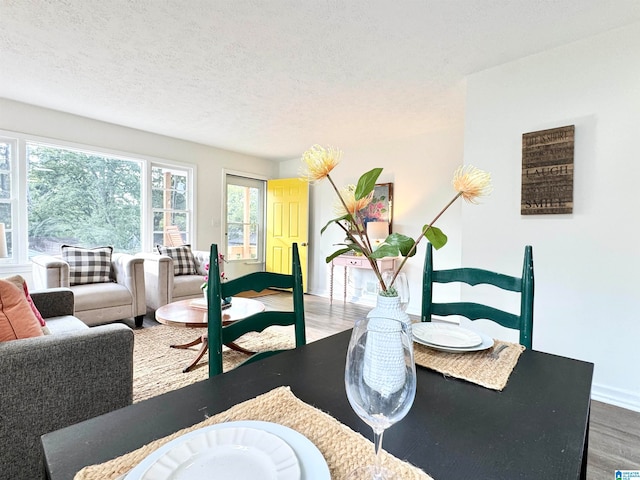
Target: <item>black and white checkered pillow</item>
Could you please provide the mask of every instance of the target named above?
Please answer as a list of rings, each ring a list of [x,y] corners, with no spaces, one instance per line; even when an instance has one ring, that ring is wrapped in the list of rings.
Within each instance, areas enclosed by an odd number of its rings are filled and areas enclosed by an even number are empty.
[[[113,248],[109,246],[90,249],[66,245],[61,246],[62,258],[69,264],[70,278],[70,285],[111,282],[111,259]]]
[[[195,259],[189,245],[173,247],[157,245],[158,252],[162,255],[170,256],[173,260],[174,268],[174,276],[197,274],[197,269]]]

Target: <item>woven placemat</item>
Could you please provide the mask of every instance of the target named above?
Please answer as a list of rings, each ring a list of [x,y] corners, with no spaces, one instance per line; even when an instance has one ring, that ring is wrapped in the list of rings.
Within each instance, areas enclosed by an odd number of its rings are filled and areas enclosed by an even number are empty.
[[[462,379],[492,389],[501,391],[505,387],[512,372],[521,354],[526,349],[522,345],[496,340],[492,348],[476,352],[451,353],[435,350],[414,341],[414,354],[416,364],[437,371],[446,375]],[[492,353],[505,344],[505,348],[501,350],[496,358]]]
[[[85,467],[75,475],[74,480],[114,480],[125,474],[151,453],[169,441],[196,429],[226,421],[253,420],[269,421],[292,428],[307,437],[320,451],[327,462],[333,480],[345,479],[352,469],[364,465],[372,464],[374,460],[374,450],[372,442],[324,412],[298,399],[291,391],[289,387],[279,387],[269,392],[234,406],[226,411],[211,417],[195,425],[153,442],[134,451],[99,465]],[[387,453],[382,451],[383,464],[397,474],[398,478],[433,480],[430,476],[418,468]]]

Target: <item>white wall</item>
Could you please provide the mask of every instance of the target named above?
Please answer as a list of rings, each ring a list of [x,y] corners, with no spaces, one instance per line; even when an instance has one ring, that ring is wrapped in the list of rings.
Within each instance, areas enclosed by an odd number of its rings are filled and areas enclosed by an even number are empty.
[[[640,256],[638,252],[638,181],[640,174],[637,145],[640,132],[640,23],[625,28],[472,75],[468,80],[465,138],[465,162],[481,157],[494,177],[492,208],[462,208],[462,259],[464,264],[487,265],[507,272],[521,265],[524,244],[533,244],[536,283],[533,345],[535,349],[595,363],[593,397],[640,411],[640,319],[638,302],[640,289]],[[520,216],[521,138],[523,133],[574,124],[575,128],[574,181],[574,214]]]
[[[276,177],[278,166],[272,161],[129,128],[12,101],[0,98],[0,129],[104,148],[164,160],[196,165],[196,236],[193,248],[208,250],[211,243],[223,243],[220,219],[222,210],[222,172],[224,168],[239,172],[246,172],[270,178]]]
[[[462,163],[463,145],[462,120],[459,125],[454,125],[433,134],[401,139],[396,141],[347,149],[335,144],[344,151],[342,162],[330,174],[339,187],[356,183],[360,175],[373,168],[381,166],[384,170],[377,183],[394,182],[393,231],[407,235],[415,239],[424,223],[429,223],[454,194],[451,184],[453,172]],[[320,229],[335,216],[333,209],[336,197],[335,193],[328,182],[324,181],[310,187],[311,202],[309,243],[310,247],[309,293],[329,296],[329,267],[324,260],[338,248],[333,245],[345,237],[337,227],[330,227],[321,237]],[[449,236],[449,243],[439,251],[441,263],[459,266],[461,241],[460,218],[461,204],[454,204],[436,224]],[[407,312],[420,315],[422,275],[425,247],[424,242],[418,247],[418,252],[404,267],[411,289],[411,300]],[[298,158],[280,164],[280,177],[298,177],[302,163]],[[341,267],[336,267],[334,301],[342,302],[343,275]]]

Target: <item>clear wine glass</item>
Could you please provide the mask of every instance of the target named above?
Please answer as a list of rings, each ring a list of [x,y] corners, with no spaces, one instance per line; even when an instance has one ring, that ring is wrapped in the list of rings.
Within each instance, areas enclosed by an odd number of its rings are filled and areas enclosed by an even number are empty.
[[[394,319],[375,317],[359,319],[353,329],[347,353],[345,373],[345,384],[347,396],[351,406],[359,417],[373,429],[375,456],[375,464],[355,469],[349,476],[348,480],[365,479],[385,480],[393,478],[393,474],[381,465],[381,452],[383,434],[386,429],[405,417],[413,404],[416,388],[416,378],[410,325]]]

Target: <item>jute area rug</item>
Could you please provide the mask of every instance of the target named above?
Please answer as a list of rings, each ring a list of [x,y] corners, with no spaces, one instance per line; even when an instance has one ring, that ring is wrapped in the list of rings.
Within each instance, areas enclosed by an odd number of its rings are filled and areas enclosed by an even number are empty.
[[[181,372],[197,355],[200,345],[184,349],[169,348],[173,344],[182,344],[190,342],[205,333],[205,328],[185,328],[160,325],[146,328],[134,330],[133,397],[134,403],[208,378],[208,353],[203,357],[195,368],[186,373]],[[253,351],[293,348],[295,344],[293,327],[270,327],[260,333],[248,333],[237,341],[238,345]],[[246,359],[248,355],[223,347],[223,368],[225,372],[232,369]]]

